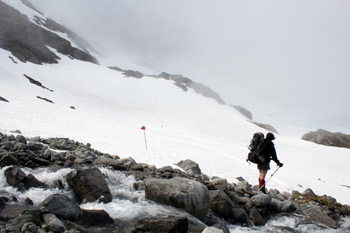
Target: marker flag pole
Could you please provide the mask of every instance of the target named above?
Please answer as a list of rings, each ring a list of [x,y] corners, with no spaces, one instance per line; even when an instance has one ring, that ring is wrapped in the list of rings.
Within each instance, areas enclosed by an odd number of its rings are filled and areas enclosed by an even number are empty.
[[[143,126],[141,128],[144,132],[145,144],[146,150],[147,152],[147,146],[146,133],[146,128],[147,127]]]

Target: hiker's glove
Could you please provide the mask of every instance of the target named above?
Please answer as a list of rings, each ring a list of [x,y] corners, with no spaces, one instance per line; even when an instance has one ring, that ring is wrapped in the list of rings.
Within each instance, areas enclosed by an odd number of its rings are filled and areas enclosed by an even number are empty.
[[[279,167],[283,167],[283,163],[278,162],[277,166]]]

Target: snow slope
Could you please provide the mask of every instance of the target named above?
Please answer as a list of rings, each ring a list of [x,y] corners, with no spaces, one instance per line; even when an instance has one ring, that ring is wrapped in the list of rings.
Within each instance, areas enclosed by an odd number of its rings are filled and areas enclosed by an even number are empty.
[[[248,151],[247,147],[253,134],[258,131],[267,132],[248,121],[232,107],[220,105],[215,101],[197,94],[191,90],[184,92],[168,80],[145,77],[141,79],[127,78],[120,73],[102,66],[71,59],[56,52],[61,59],[58,65],[36,65],[29,63],[22,63],[15,58],[16,64],[10,58],[11,54],[7,51],[0,49],[0,96],[8,100],[9,103],[0,100],[0,132],[9,134],[18,128],[27,137],[41,136],[46,137],[67,137],[85,143],[91,143],[95,149],[122,157],[133,157],[138,162],[153,164],[159,167],[173,164],[185,159],[191,159],[198,162],[204,174],[223,177],[230,182],[237,182],[236,178],[241,176],[252,184],[257,184],[258,171],[255,166],[245,162]],[[346,149],[321,146],[284,135],[277,135],[275,143],[279,159],[286,165],[268,183],[267,188],[277,188],[282,191],[303,190],[310,187],[318,195],[326,194],[334,197],[343,204],[350,204],[350,186],[348,165],[350,161],[350,150]],[[17,1],[3,1],[14,6],[31,19],[38,13],[25,7]],[[53,92],[30,83],[24,74],[40,82]],[[267,177],[277,168],[272,161],[271,171]],[[38,96],[55,102],[50,103],[38,98]],[[145,133],[140,129],[143,125],[147,126]],[[148,146],[146,151],[144,135]]]
[[[10,103],[0,101],[0,131],[9,134],[18,128],[27,137],[37,136],[48,137],[66,137],[89,144],[98,150],[123,157],[132,157],[138,162],[153,164],[159,167],[173,164],[185,159],[191,159],[198,162],[204,174],[223,177],[230,182],[237,182],[235,178],[241,176],[252,184],[256,184],[258,171],[255,166],[244,162],[248,151],[247,146],[253,133],[259,131],[267,133],[248,121],[232,107],[217,104],[214,100],[200,96],[192,91],[184,92],[167,80],[146,77],[142,79],[126,78],[120,73],[102,66],[70,59],[57,53],[61,58],[60,64],[48,65],[35,65],[30,63],[12,62],[8,51],[0,50],[0,95]],[[349,174],[350,150],[323,146],[278,134],[275,143],[279,158],[285,165],[269,182],[267,187],[289,191],[296,190],[303,191],[307,188],[311,188],[319,195],[326,194],[334,197],[343,204],[350,204]],[[30,83],[24,74],[40,82],[53,92]],[[144,131],[140,129],[145,124],[148,151],[145,147]],[[45,101],[36,97],[38,96],[52,100],[54,104]],[[277,167],[272,162],[272,171]],[[75,110],[69,107],[74,106]]]

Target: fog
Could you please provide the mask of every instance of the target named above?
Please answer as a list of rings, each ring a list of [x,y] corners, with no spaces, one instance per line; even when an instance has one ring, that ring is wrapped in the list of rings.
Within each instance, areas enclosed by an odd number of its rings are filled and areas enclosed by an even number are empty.
[[[48,16],[76,32],[87,40],[103,55],[100,59],[101,64],[118,66],[125,69],[132,69],[136,68],[145,73],[157,74],[163,71],[175,74],[180,74],[207,85],[219,93],[226,103],[245,107],[253,113],[253,120],[273,125],[280,133],[289,132],[303,133],[320,128],[350,134],[349,78],[350,74],[350,26],[349,1],[302,0],[270,0],[266,1],[226,0],[213,1],[201,0],[106,0],[102,1],[82,0],[31,0]],[[296,126],[302,128],[297,131],[291,126]]]

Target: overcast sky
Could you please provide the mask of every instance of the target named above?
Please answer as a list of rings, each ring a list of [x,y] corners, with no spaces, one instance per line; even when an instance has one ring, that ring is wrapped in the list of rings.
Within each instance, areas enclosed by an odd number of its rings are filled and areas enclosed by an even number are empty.
[[[254,120],[265,123],[270,123],[278,129],[287,124],[295,125],[314,130],[320,128],[332,131],[337,131],[350,134],[350,106],[349,102],[350,64],[350,0],[270,0],[266,1],[256,0],[128,0],[105,0],[101,1],[83,0],[31,0],[49,16],[87,39],[105,57],[101,60],[104,65],[115,65],[125,69],[135,68],[130,61],[140,66],[141,71],[158,73],[162,71],[186,76],[197,82],[202,82],[218,92],[227,103],[245,107],[253,113]]]

